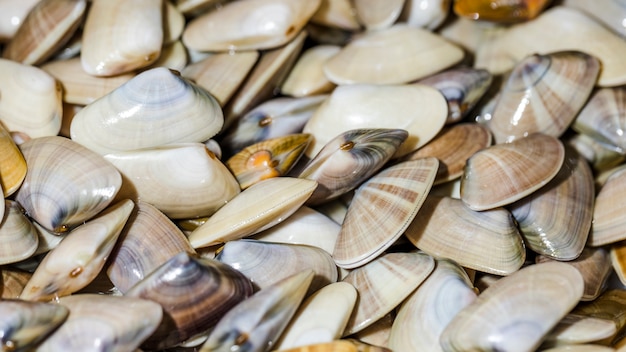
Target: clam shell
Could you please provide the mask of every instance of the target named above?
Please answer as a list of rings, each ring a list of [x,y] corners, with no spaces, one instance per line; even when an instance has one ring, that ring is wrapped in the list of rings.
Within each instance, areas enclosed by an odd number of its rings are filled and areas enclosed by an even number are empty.
[[[464,270],[452,261],[444,259],[436,260],[435,269],[427,279],[401,305],[392,327],[388,346],[395,351],[417,350],[424,351],[441,351],[439,344],[439,336],[443,330],[459,311],[475,300],[477,295],[469,278]]]
[[[357,299],[356,289],[350,284],[343,282],[336,282],[328,285],[318,290],[304,301],[273,348],[277,350],[289,349],[301,346],[331,342],[341,337]]]
[[[626,207],[626,201],[623,195],[626,190],[626,179],[623,175],[626,173],[626,169],[622,168],[617,168],[608,178],[605,183],[596,195],[593,213],[593,224],[588,240],[588,245],[593,246],[600,246],[620,241],[626,238],[626,234],[623,230],[624,217],[622,216],[624,207]]]
[[[424,145],[433,138],[443,128],[447,114],[447,104],[442,94],[433,88],[422,85],[389,85],[385,86],[369,85],[348,85],[337,87],[330,96],[317,110],[304,127],[303,132],[313,134],[314,140],[305,153],[310,159],[314,156],[333,138],[344,132],[355,129],[375,128],[403,129],[409,132],[409,136],[396,152],[394,157],[400,157]]]
[[[385,169],[372,177],[358,188],[349,207],[333,252],[333,258],[338,266],[345,268],[352,268],[363,265],[374,259],[393,244],[404,232],[416,216],[432,186],[438,165],[438,161],[434,158],[426,158],[418,160],[403,162]]]
[[[182,76],[191,80],[214,96],[221,106],[224,106],[230,99],[237,89],[242,83],[259,58],[259,51],[243,51],[245,52],[223,53],[216,53],[198,62],[186,66],[181,72]]]
[[[9,132],[0,123],[0,187],[5,197],[12,195],[21,185],[27,173],[27,167],[26,162],[20,150],[12,138]]]
[[[598,142],[596,140],[585,134],[574,133],[574,134],[563,137],[564,142],[572,147],[587,160],[595,171],[605,171],[604,175],[623,162],[626,158],[626,156],[614,150],[611,150],[609,146]]]
[[[461,181],[461,198],[466,205],[473,210],[486,210],[510,204],[532,193],[545,185],[556,176],[562,165],[565,157],[564,147],[561,141],[554,137],[538,133],[516,140],[511,143],[495,145],[477,152],[467,160],[466,166]]]
[[[395,310],[382,317],[364,329],[350,336],[355,340],[363,344],[363,346],[387,346],[388,344],[391,329],[395,316]]]
[[[184,30],[186,23],[185,17],[181,11],[169,0],[164,0],[164,7],[163,39],[164,44],[170,44],[179,40]],[[175,2],[180,3],[180,0]]]
[[[405,22],[409,25],[415,27],[420,27],[433,30],[438,27],[447,17],[450,11],[451,0],[406,0],[399,20]]]
[[[108,276],[117,289],[124,293],[158,267],[175,255],[183,251],[191,254],[195,252],[180,229],[164,214],[149,203],[139,201],[136,206],[137,212],[131,215],[117,245],[111,253],[107,270]]]
[[[250,279],[257,288],[262,289],[270,286],[287,277],[306,270],[313,270],[315,275],[309,287],[309,293],[315,292],[322,287],[337,281],[338,274],[336,266],[329,254],[324,250],[314,247],[302,245],[284,244],[242,239],[228,242],[217,252],[215,259],[236,269]]]
[[[408,137],[407,131],[400,129],[359,129],[349,130],[340,134],[328,142],[311,161],[307,163],[297,175],[300,178],[318,181],[318,187],[306,204],[312,205],[319,204],[335,198],[355,188],[379,170],[397,151],[400,146]]]
[[[127,292],[126,296],[148,299],[158,303],[162,306],[164,314],[163,322],[150,338],[141,346],[145,349],[153,350],[172,347],[206,332],[216,325],[223,315],[253,293],[252,283],[238,271],[229,266],[214,260],[202,259],[196,259],[185,251],[172,257],[140,281]]]
[[[568,314],[548,333],[543,342],[542,346],[552,346],[557,345],[570,346],[579,344],[599,342],[614,337],[617,332],[615,323],[611,320],[575,314]]]
[[[310,20],[313,23],[327,27],[343,29],[352,31],[361,29],[354,11],[352,3],[350,0],[322,0],[319,7]]]
[[[578,302],[583,293],[583,278],[577,270],[561,262],[551,262],[529,266],[499,280],[480,294],[474,302],[460,311],[445,328],[440,339],[442,350],[535,350],[539,345],[544,335],[552,329]]]
[[[282,94],[294,97],[312,96],[310,95],[329,93],[336,86],[324,75],[323,68],[325,62],[340,51],[341,47],[334,45],[316,45],[304,51],[300,56],[280,88]]]
[[[513,69],[502,89],[488,125],[494,135],[496,143],[510,142],[516,139],[538,132],[556,137],[560,137],[571,124],[589,96],[595,84],[600,68],[598,59],[582,52],[570,51],[564,51],[541,55],[535,54],[527,57],[520,61]]]
[[[607,291],[606,291],[593,301],[580,303],[576,308],[572,310],[571,314],[580,315],[614,321],[613,322],[618,333],[623,329],[626,324],[626,317],[623,313],[626,306],[626,291],[622,289],[612,289]]]
[[[63,325],[39,346],[37,350],[42,352],[55,351],[81,351],[96,350],[119,351],[134,351],[144,339],[154,331],[163,317],[162,309],[157,303],[146,300],[129,297],[124,297],[90,294],[82,294],[59,298],[59,304],[66,307],[70,310],[70,315]]]
[[[587,163],[580,155],[568,148],[562,168],[552,181],[542,189],[509,206],[510,211],[517,222],[528,247],[536,252],[558,260],[571,260],[577,258],[583,250],[588,237],[592,222],[595,192],[592,172]],[[570,221],[562,221],[569,217]]]
[[[2,1],[0,5],[0,42],[7,42],[13,37],[24,20],[30,11],[40,0],[14,0],[8,1]]]
[[[20,147],[28,166],[28,172],[22,186],[16,193],[16,199],[24,208],[30,216],[46,229],[56,232],[63,232],[89,219],[107,207],[114,198],[121,186],[121,177],[119,172],[101,156],[77,143],[63,137],[41,137],[23,143]]]
[[[221,351],[233,351],[240,350],[259,351],[270,349],[283,331],[301,303],[313,277],[313,271],[306,270],[290,276],[258,292],[229,311],[222,318],[200,350],[200,352]]]
[[[174,219],[210,216],[240,192],[239,184],[223,163],[201,143],[180,143],[139,150],[107,154],[103,157],[113,164],[123,175],[125,186],[135,191],[135,197],[151,204],[163,212],[169,217]]]
[[[548,352],[609,352],[616,351],[615,349],[607,346],[602,345],[586,344],[577,345],[561,346],[543,350],[541,351]]]
[[[30,278],[32,274],[28,272],[10,268],[8,267],[3,267],[0,271],[0,298],[4,300],[5,299],[17,299]]]
[[[226,161],[226,165],[231,172],[236,177],[241,189],[245,189],[258,182],[265,179],[286,175],[292,167],[296,165],[312,138],[309,134],[295,134],[269,139],[263,141],[249,146],[236,154]]]
[[[331,342],[315,344],[304,346],[280,350],[279,352],[390,352],[391,350],[384,347],[370,345],[354,339],[344,339],[340,340],[335,340]]]
[[[81,60],[83,68],[87,73],[98,76],[111,76],[124,73],[150,65],[159,57],[163,43],[163,12],[164,6],[162,0],[150,0],[128,1],[120,0],[95,0],[92,4],[86,19],[83,32],[83,45],[81,51]],[[141,16],[136,15],[141,12]]]
[[[0,81],[0,91],[2,98],[0,102],[0,121],[8,131],[22,132],[33,138],[56,135],[59,131],[61,126],[62,106],[62,89],[60,84],[50,75],[41,69],[33,66],[21,64],[7,59],[0,59],[0,75],[4,79]],[[23,104],[24,100],[28,100],[28,104]]]
[[[380,30],[391,27],[398,19],[402,11],[405,0],[395,0],[382,2],[374,0],[354,0],[353,4],[357,19],[367,30]]]
[[[63,88],[63,101],[71,104],[86,105],[110,93],[134,77],[136,73],[130,73],[122,74],[111,77],[99,77],[91,75],[82,70],[80,60],[81,59],[77,57],[72,59],[52,61],[41,66],[41,68],[59,81]]]
[[[45,301],[72,294],[86,286],[93,280],[102,269],[118,238],[134,206],[133,201],[127,200],[116,204],[103,214],[72,230],[60,244],[46,255],[33,274],[20,296],[23,300]]]
[[[188,57],[187,50],[184,46],[182,42],[179,40],[168,44],[164,45],[160,54],[159,58],[150,65],[144,68],[144,70],[147,70],[158,67],[163,67],[168,68],[177,72],[182,71],[186,66],[188,61]]]
[[[216,100],[204,90],[192,84],[166,68],[156,68],[143,72],[105,96],[90,104],[77,113],[71,123],[71,135],[72,139],[101,154],[144,148],[179,142],[203,142],[219,132],[223,124],[223,115]]]
[[[503,23],[513,23],[529,21],[537,17],[541,12],[550,2],[550,0],[516,0],[498,3],[494,3],[487,0],[456,0],[453,7],[454,13],[460,16],[475,20],[487,21]]]
[[[595,6],[587,1],[583,0],[565,0],[560,3],[564,6],[578,9],[592,16],[596,19],[600,21],[615,33],[622,37],[626,37],[626,29],[623,24],[623,22],[626,17],[626,8],[623,3],[618,0],[613,0],[604,2],[599,6]]]
[[[36,230],[38,238],[38,245],[37,249],[33,254],[34,257],[40,254],[44,254],[57,247],[60,242],[65,238],[66,233],[59,234],[44,228],[36,222],[32,222]]]
[[[250,187],[235,197],[231,201],[221,208],[205,223],[190,234],[189,239],[192,247],[197,248],[213,245],[245,237],[259,232],[276,225],[295,212],[310,196],[317,186],[317,182],[310,180],[286,177],[275,177],[260,182]]]
[[[472,123],[459,123],[445,128],[427,144],[421,148],[405,156],[402,160],[414,160],[429,157],[436,157],[439,161],[439,166],[434,183],[435,185],[447,182],[458,178],[462,175],[467,159],[477,152],[491,145],[492,139],[490,131],[483,125]]]
[[[359,295],[359,299],[344,332],[344,337],[362,330],[376,321],[392,310],[398,305],[428,277],[435,267],[435,262],[433,258],[423,253],[412,252],[410,253],[388,253],[359,268],[352,270],[342,281],[352,284],[356,288]]]
[[[576,118],[572,127],[575,130],[591,137],[596,141],[622,154],[626,153],[626,140],[623,134],[623,130],[626,126],[626,87],[600,88],[592,94],[590,99],[585,105]]]
[[[69,40],[82,22],[87,6],[87,0],[45,0],[38,3],[28,14],[12,39],[3,50],[2,57],[29,65],[37,65],[43,63]]]
[[[523,265],[526,255],[523,240],[516,227],[513,218],[509,212],[502,208],[498,208],[480,212],[469,209],[460,200],[451,198],[428,197],[415,218],[406,231],[406,236],[416,247],[437,258],[449,258],[465,267],[498,275],[508,275],[514,273]]]
[[[52,304],[8,299],[10,300],[0,300],[0,314],[3,318],[0,324],[0,346],[3,351],[23,351],[30,350],[49,335],[63,323],[67,318],[69,314],[69,310],[63,306],[56,304]]]
[[[329,80],[337,84],[399,84],[417,80],[442,70],[457,63],[463,58],[464,54],[460,48],[437,35],[425,30],[404,25],[397,25],[378,31],[372,31],[352,41],[337,54],[328,60],[324,66],[324,72]]]
[[[22,207],[17,202],[10,200],[3,200],[5,207],[4,215],[0,222],[0,265],[8,264],[20,261],[28,258],[35,253],[38,246],[38,237],[37,232],[34,226],[26,216]]]

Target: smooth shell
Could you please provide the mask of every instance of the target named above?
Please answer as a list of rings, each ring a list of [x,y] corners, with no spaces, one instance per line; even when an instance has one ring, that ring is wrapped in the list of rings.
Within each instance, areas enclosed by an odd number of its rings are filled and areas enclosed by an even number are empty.
[[[406,0],[395,0],[382,2],[375,0],[354,0],[353,3],[354,10],[358,21],[364,26],[366,30],[381,30],[392,26],[397,20],[398,20]]]
[[[623,210],[626,206],[626,200],[624,196],[626,189],[626,177],[624,177],[626,169],[622,168],[617,168],[612,173],[598,192],[596,196],[593,213],[593,223],[588,242],[589,246],[600,246],[620,241],[626,238],[623,225],[626,219],[622,216]]]
[[[615,87],[613,88],[605,88],[599,89],[592,94],[590,99],[585,105],[576,118],[572,127],[575,131],[588,135],[596,141],[622,154],[626,153],[626,140],[623,132],[626,127],[626,87]]]
[[[541,12],[550,2],[550,0],[522,0],[502,1],[480,0],[456,0],[453,7],[454,13],[460,16],[475,20],[495,22],[508,24],[513,23],[529,21],[537,17]]]
[[[0,222],[0,265],[8,264],[20,261],[28,258],[35,253],[39,243],[37,231],[25,214],[23,209],[17,202],[10,200],[2,200],[5,204],[5,209],[4,214]]]
[[[4,196],[7,197],[13,194],[21,185],[27,173],[27,167],[26,162],[20,150],[12,138],[9,132],[0,123],[0,188]]]
[[[342,48],[336,45],[318,45],[307,49],[300,56],[280,88],[281,94],[297,97],[328,93],[336,86],[328,80],[323,71],[323,67],[327,60],[338,53]]]

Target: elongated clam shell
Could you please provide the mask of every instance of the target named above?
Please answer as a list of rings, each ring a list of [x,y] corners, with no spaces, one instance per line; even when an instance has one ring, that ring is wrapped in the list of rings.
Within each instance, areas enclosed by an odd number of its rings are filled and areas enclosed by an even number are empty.
[[[361,267],[351,271],[342,281],[352,284],[356,288],[359,295],[359,299],[344,332],[344,337],[364,329],[391,311],[398,305],[414,290],[419,286],[434,269],[435,263],[433,258],[423,253],[412,252],[410,253],[388,253]]]
[[[438,258],[449,258],[466,267],[485,272],[500,275],[508,275],[514,273],[523,265],[526,255],[523,241],[511,215],[506,209],[498,208],[480,212],[474,211],[465,206],[460,200],[451,198],[428,197],[422,208],[406,231],[406,237],[418,248]],[[459,242],[465,245],[459,246]]]
[[[226,352],[235,350],[260,351],[271,348],[295,313],[305,294],[314,275],[313,271],[306,270],[290,276],[258,292],[232,309],[224,315],[201,348],[199,352]]]
[[[108,206],[114,198],[121,186],[121,175],[115,168],[101,156],[71,140],[61,137],[43,137],[24,142],[20,147],[28,166],[28,172],[22,186],[16,194],[16,199],[24,208],[30,216],[47,229],[56,232],[63,232],[89,219]]]
[[[72,121],[70,132],[72,139],[101,154],[144,148],[179,142],[202,142],[212,137],[222,128],[223,122],[222,112],[216,100],[204,90],[192,84],[166,68],[155,68],[143,72],[105,96],[90,104],[78,112]]]
[[[120,1],[102,0],[95,0],[92,4],[86,19],[83,34],[83,45],[81,51],[81,60],[83,68],[87,73],[98,76],[111,76],[128,72],[149,65],[159,57],[163,43],[163,0]],[[136,16],[139,12],[142,16]]]
[[[9,0],[0,2],[0,42],[7,42],[12,38],[30,11],[40,0],[14,0],[8,1]]]
[[[22,132],[33,138],[44,136],[50,136],[58,134],[61,126],[62,106],[61,96],[62,92],[61,86],[51,75],[36,67],[22,64],[6,59],[0,59],[0,74],[3,78],[0,82],[0,93],[3,97],[0,101],[0,120],[6,129],[10,131]],[[28,104],[23,103],[24,99],[28,100]]]
[[[310,180],[286,177],[275,177],[257,183],[235,197],[218,211],[205,223],[190,234],[189,239],[192,247],[199,248],[245,237],[264,230],[279,223],[292,214],[308,199],[317,186],[317,182]]]
[[[461,198],[466,205],[473,210],[486,210],[513,203],[542,187],[555,177],[562,166],[565,156],[564,146],[561,141],[554,137],[538,133],[516,140],[511,143],[495,145],[479,151],[468,159],[461,181]]]
[[[154,270],[175,255],[183,251],[191,254],[195,252],[180,229],[164,214],[149,203],[139,201],[136,206],[138,211],[130,216],[117,244],[110,256],[107,272],[109,278],[122,293],[126,292],[134,285],[143,279]]]
[[[0,300],[0,316],[2,316],[2,322],[0,322],[0,348],[4,351],[24,351],[29,350],[35,346],[39,342],[43,340],[66,320],[69,314],[69,310],[62,305],[9,299],[10,300]]]
[[[568,314],[548,333],[543,342],[542,346],[575,345],[586,343],[600,342],[604,340],[610,339],[615,336],[617,332],[617,328],[615,324],[612,320],[576,314]]]
[[[476,20],[504,23],[514,23],[528,21],[537,17],[541,12],[550,2],[550,0],[519,0],[495,2],[484,0],[455,0],[453,9],[456,15]]]
[[[403,129],[409,132],[409,136],[396,152],[394,157],[399,157],[419,148],[429,141],[443,128],[447,114],[447,104],[442,94],[435,89],[427,86],[426,85],[389,85],[385,86],[367,85],[356,85],[338,86],[324,103],[317,110],[304,127],[303,132],[313,134],[314,140],[305,153],[309,158],[313,157],[333,138],[344,132],[355,129],[375,128]],[[420,106],[420,109],[405,108],[409,106]]]
[[[281,94],[297,97],[309,96],[317,94],[322,94],[330,92],[335,86],[324,74],[323,66],[327,60],[338,53],[342,48],[336,45],[317,45],[306,50],[302,53],[280,88]]]
[[[20,150],[12,138],[9,132],[8,132],[1,123],[0,125],[0,189],[2,190],[4,197],[10,196],[12,194],[20,187],[27,173],[27,167],[26,162]]]
[[[70,315],[63,325],[39,346],[38,350],[42,352],[80,350],[134,351],[144,339],[154,331],[163,317],[162,309],[157,303],[137,298],[91,294],[82,294],[59,298],[59,303],[70,310]]]
[[[30,12],[2,53],[3,57],[15,61],[30,65],[37,65],[42,63],[68,42],[81,23],[87,8],[87,0],[45,0],[38,3]]]
[[[304,301],[275,345],[275,350],[280,350],[332,341],[340,338],[344,330],[357,299],[356,289],[350,284],[343,282],[337,282],[324,287],[317,291]]]
[[[440,71],[457,63],[463,58],[464,54],[460,48],[437,35],[425,30],[404,25],[396,25],[390,28],[378,31],[373,31],[352,41],[337,54],[328,60],[324,66],[324,72],[331,81],[337,84],[400,84],[414,81]]]
[[[333,258],[338,266],[345,268],[352,268],[366,264],[374,259],[393,244],[402,235],[418,213],[432,186],[438,166],[438,161],[434,158],[424,158],[400,163],[385,169],[372,177],[358,188],[346,214],[333,254]]]
[[[28,272],[8,267],[3,267],[0,273],[0,298],[5,299],[17,299],[25,286],[32,275],[30,272]]]
[[[464,270],[452,261],[445,259],[436,260],[435,269],[419,288],[409,296],[401,306],[393,323],[388,346],[395,351],[415,350],[428,351],[441,351],[439,343],[439,336],[443,330],[459,311],[475,300],[477,295],[469,278]]]
[[[116,204],[104,214],[83,224],[70,232],[67,236],[56,248],[49,252],[39,265],[20,296],[22,300],[48,301],[54,298],[70,295],[88,285],[102,269],[118,238],[134,206],[133,201],[127,200]]]
[[[626,173],[626,169],[622,168],[617,168],[608,178],[605,183],[596,195],[593,213],[593,224],[588,240],[589,246],[600,246],[620,241],[626,238],[626,234],[623,230],[623,224],[625,220],[622,214],[626,204],[624,197],[626,190],[626,179],[623,175]]]
[[[460,311],[445,328],[440,339],[443,350],[470,349],[481,350],[533,350],[538,347],[544,335],[577,304],[583,293],[583,278],[577,270],[563,263],[553,262],[532,265],[499,280],[480,294],[474,302]]]
[[[451,0],[405,0],[405,4],[400,17],[400,21],[405,22],[410,26],[426,28],[433,30],[438,27],[447,17],[450,11]]]
[[[570,7],[578,9],[590,15],[594,18],[600,21],[618,35],[622,37],[626,37],[626,29],[623,22],[626,17],[626,8],[623,3],[618,0],[613,0],[604,2],[599,6],[595,6],[587,1],[583,0],[564,0],[561,4],[566,7]]]
[[[367,30],[381,30],[392,26],[398,19],[402,11],[405,0],[397,0],[381,2],[374,0],[354,0],[353,4],[357,19]]]
[[[611,352],[616,351],[615,349],[607,346],[595,344],[582,344],[578,345],[560,346],[547,349],[541,351],[548,352]]]
[[[28,258],[33,255],[38,246],[38,237],[37,232],[34,226],[26,216],[22,207],[17,202],[10,200],[2,200],[5,204],[5,211],[3,217],[0,221],[0,265],[8,264],[20,261]]]
[[[623,134],[623,130],[626,126],[626,87],[602,88],[594,92],[589,100],[582,109],[574,121],[572,128],[579,132],[587,135],[591,137],[595,140],[622,154],[626,153],[626,140]]]
[[[185,16],[182,13],[170,0],[164,0],[164,12],[163,35],[163,44],[170,44],[179,40],[183,33],[186,22]]]
[[[516,139],[538,132],[556,137],[560,136],[571,124],[589,96],[595,84],[600,68],[600,63],[595,57],[582,52],[570,51],[565,51],[541,55],[536,54],[527,57],[520,61],[513,69],[502,89],[488,125],[493,133],[496,143],[510,142]]]
[[[260,289],[268,287],[287,277],[306,270],[313,270],[315,276],[310,284],[309,293],[315,292],[322,287],[337,281],[338,277],[338,272],[334,262],[327,252],[319,248],[302,245],[285,244],[265,242],[255,240],[243,239],[227,242],[217,253],[215,259],[236,269],[247,277]]]
[[[355,188],[379,170],[397,151],[400,146],[408,137],[408,132],[401,129],[384,129],[359,129],[349,130],[340,134],[328,142],[311,161],[307,163],[297,175],[297,177],[317,181],[319,185],[306,204],[312,205],[319,204],[335,198]]]
[[[280,352],[391,352],[391,350],[384,347],[377,346],[373,346],[355,339],[342,339],[340,340],[335,340],[331,342],[315,344],[285,349],[281,349]]]
[[[197,259],[183,252],[174,256],[140,281],[127,292],[126,296],[148,299],[157,302],[162,306],[164,313],[163,322],[150,338],[144,342],[143,347],[151,350],[172,347],[206,332],[216,325],[225,313],[252,294],[253,290],[251,282],[242,274],[229,266],[214,260]]]

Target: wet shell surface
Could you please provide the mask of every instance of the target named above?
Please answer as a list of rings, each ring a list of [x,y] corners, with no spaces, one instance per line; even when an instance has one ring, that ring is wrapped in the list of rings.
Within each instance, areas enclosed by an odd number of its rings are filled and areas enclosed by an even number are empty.
[[[595,57],[581,52],[571,51],[566,51],[540,55],[536,54],[526,57],[513,68],[501,91],[488,125],[494,135],[496,143],[509,142],[536,132],[558,137],[565,132],[587,100],[596,81],[600,68],[600,63]]]
[[[473,210],[486,210],[510,204],[532,193],[545,185],[556,176],[562,165],[565,157],[565,151],[562,142],[557,138],[538,133],[517,140],[511,143],[495,145],[479,151],[468,159],[461,181],[461,198],[466,205]]]
[[[20,187],[27,173],[27,166],[21,151],[13,140],[9,132],[0,124],[0,189],[2,190],[4,197],[10,196],[12,194]]]
[[[506,209],[498,208],[480,212],[469,209],[460,200],[446,197],[441,198],[432,196],[427,198],[417,215],[406,231],[406,236],[416,247],[437,258],[449,258],[463,266],[484,272],[500,275],[508,275],[514,273],[523,265],[526,255],[523,240],[515,225],[513,217]]]
[[[624,176],[626,169],[622,168],[618,168],[611,174],[597,194],[595,201],[593,213],[593,223],[591,232],[587,243],[591,246],[600,246],[621,241],[626,238],[626,234],[624,231],[624,217],[622,216],[623,210],[626,206],[626,201],[624,197],[626,190],[626,179]]]
[[[72,121],[70,131],[72,139],[101,154],[145,148],[178,142],[204,142],[219,132],[223,124],[223,115],[218,103],[212,96],[203,89],[192,84],[166,68],[155,68],[143,72],[105,96],[88,105],[77,113]]]
[[[592,137],[593,139],[622,154],[626,153],[626,138],[623,133],[626,128],[626,87],[616,87],[612,88],[605,88],[599,89],[593,93],[588,101],[578,115],[572,127],[574,130]]]
[[[337,54],[328,60],[324,66],[324,72],[329,79],[336,84],[400,84],[414,81],[445,69],[461,61],[464,55],[463,51],[455,45],[429,31],[404,25],[396,25],[391,28],[370,32],[352,41]]]
[[[4,214],[0,222],[0,265],[8,264],[21,261],[30,257],[38,249],[39,239],[35,227],[26,216],[22,207],[17,202],[10,200],[1,200],[5,203]]]
[[[62,137],[53,136],[36,138],[21,144],[20,147],[29,169],[22,186],[16,194],[16,199],[24,208],[31,217],[48,230],[56,232],[64,232],[96,215],[110,204],[120,189],[122,180],[119,172],[108,162],[103,157],[73,141]]]
[[[433,157],[400,163],[385,169],[372,177],[357,189],[346,214],[333,254],[333,258],[338,266],[345,268],[352,268],[366,264],[374,259],[393,244],[404,232],[416,216],[432,186],[438,166],[438,161]]]

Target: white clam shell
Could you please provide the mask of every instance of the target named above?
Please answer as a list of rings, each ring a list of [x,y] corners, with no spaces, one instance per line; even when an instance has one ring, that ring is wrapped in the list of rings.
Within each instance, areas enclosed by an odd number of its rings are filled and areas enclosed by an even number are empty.
[[[446,18],[450,10],[451,0],[406,0],[400,19],[401,21],[405,21],[410,26],[427,28],[432,30],[438,27]]]
[[[12,38],[19,27],[23,22],[25,18],[30,11],[40,0],[7,0],[0,2],[0,42],[5,42]]]
[[[375,0],[355,0],[352,2],[358,21],[368,30],[381,30],[392,26],[398,19],[403,9],[406,0],[379,1]]]
[[[8,264],[26,259],[33,255],[37,248],[39,243],[37,232],[34,226],[26,216],[22,208],[17,202],[10,200],[2,200],[4,213],[0,221],[0,265]]]

